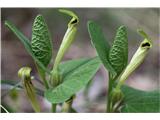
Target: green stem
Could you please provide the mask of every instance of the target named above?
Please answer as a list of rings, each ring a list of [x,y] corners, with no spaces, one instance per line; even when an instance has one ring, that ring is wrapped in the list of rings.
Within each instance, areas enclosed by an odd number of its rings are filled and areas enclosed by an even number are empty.
[[[113,75],[109,73],[109,81],[108,90],[107,105],[107,112],[111,112],[109,113],[114,112],[115,112],[116,109],[114,109],[115,103],[117,103],[119,100],[119,102],[123,99],[121,99],[123,96],[123,94],[122,94],[118,84],[115,89],[115,85],[114,87],[116,81],[118,77],[119,76],[111,76]]]
[[[52,104],[51,112],[55,113],[56,112],[56,108],[57,104]]]
[[[59,75],[59,71],[58,71],[56,67],[56,69],[54,68],[52,72],[50,73],[52,73],[50,79],[52,87],[53,88],[55,88],[61,81],[61,76]],[[56,112],[56,108],[57,104],[52,104],[51,110],[54,114]]]
[[[109,75],[108,88],[108,92],[107,103],[107,107],[106,112],[113,112],[113,108],[111,107],[113,107],[112,102],[112,93],[114,86],[115,81],[117,80],[118,76],[116,76],[112,75],[109,71]]]
[[[45,78],[43,79],[42,79],[46,89],[49,89],[49,87],[48,83]]]
[[[49,89],[49,86],[47,81],[45,77],[45,71],[41,69],[38,65],[37,63],[36,65],[37,69],[40,76],[43,82],[46,89]]]
[[[112,112],[110,111],[111,105],[111,94],[113,83],[113,81],[110,73],[109,72],[109,77],[108,86],[108,90],[107,103],[107,107],[106,112]]]

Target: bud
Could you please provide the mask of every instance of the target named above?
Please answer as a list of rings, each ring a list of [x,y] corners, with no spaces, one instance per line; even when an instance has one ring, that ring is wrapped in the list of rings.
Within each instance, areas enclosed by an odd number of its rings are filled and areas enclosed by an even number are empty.
[[[121,90],[119,89],[114,88],[112,92],[111,93],[111,99],[113,100],[111,100],[113,104],[113,105],[117,102],[122,100],[123,96],[124,96]]]
[[[59,69],[53,69],[51,73],[51,84],[54,88],[55,87],[61,83],[62,81],[61,75],[59,71]]]

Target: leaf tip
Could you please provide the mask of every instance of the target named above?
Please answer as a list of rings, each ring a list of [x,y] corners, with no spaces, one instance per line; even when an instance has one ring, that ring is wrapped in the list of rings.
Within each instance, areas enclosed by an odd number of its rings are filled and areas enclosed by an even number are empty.
[[[39,19],[44,17],[40,14],[39,13],[36,17],[36,19]]]
[[[44,21],[44,17],[40,14],[38,14],[35,18],[34,22],[35,21],[34,23],[38,21]]]
[[[4,25],[8,27],[9,27],[10,22],[7,20],[5,20]]]
[[[8,21],[6,19],[4,23],[6,26],[8,23]]]
[[[124,33],[126,33],[126,26],[122,25],[116,30]]]
[[[102,30],[99,25],[95,22],[91,20],[90,19],[87,23],[88,29],[89,31],[94,31],[95,33],[98,29],[98,31],[102,32]],[[93,32],[91,32],[91,33],[92,33]]]
[[[88,26],[93,23],[92,19],[91,21],[90,19],[87,23]]]

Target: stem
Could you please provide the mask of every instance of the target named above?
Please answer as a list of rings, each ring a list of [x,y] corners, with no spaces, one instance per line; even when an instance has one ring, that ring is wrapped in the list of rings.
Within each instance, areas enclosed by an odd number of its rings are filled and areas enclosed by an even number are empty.
[[[59,71],[58,71],[56,67],[56,69],[54,68],[52,72],[50,73],[52,73],[50,77],[50,81],[51,81],[52,88],[55,88],[61,81],[61,76],[59,75]],[[57,104],[52,104],[51,110],[54,114],[56,112],[56,108]]]
[[[111,76],[111,73],[109,73],[109,79],[108,84],[109,82],[108,86],[109,84],[108,88],[108,92],[107,103],[107,107],[106,112],[111,112],[111,108],[110,110],[111,106],[111,93],[113,85],[113,80]]]
[[[36,65],[37,69],[40,76],[43,82],[46,89],[49,89],[49,86],[47,81],[45,77],[45,71],[41,69],[38,65],[37,63]]]
[[[52,104],[51,112],[55,113],[56,112],[56,108],[57,104]]]
[[[45,75],[42,79],[45,87],[47,89],[49,89],[49,87],[48,83],[45,78]]]

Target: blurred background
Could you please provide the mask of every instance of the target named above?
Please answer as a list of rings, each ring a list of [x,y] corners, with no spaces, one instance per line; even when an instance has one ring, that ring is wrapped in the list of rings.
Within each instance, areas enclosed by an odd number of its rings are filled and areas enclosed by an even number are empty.
[[[160,13],[159,9],[153,8],[88,8],[71,8],[79,17],[80,21],[78,28],[78,33],[74,42],[67,53],[65,54],[64,61],[68,60],[81,58],[92,57],[96,56],[96,52],[91,43],[87,29],[87,21],[90,20],[96,21],[102,28],[106,38],[108,40],[112,43],[117,29],[120,25],[126,25],[128,33],[129,53],[129,61],[134,54],[143,38],[137,34],[136,29],[141,28],[152,38],[153,46],[148,55],[143,63],[129,78],[126,83],[130,86],[142,90],[153,90],[159,88],[159,72],[160,68],[159,59],[159,49],[160,45],[159,34],[159,17]],[[36,69],[34,63],[32,59],[26,51],[23,45],[13,33],[4,26],[4,21],[7,20],[12,21],[30,40],[31,36],[32,23],[37,14],[42,14],[47,22],[52,37],[54,49],[53,54],[53,59],[50,66],[51,67],[63,37],[66,31],[68,23],[70,19],[68,16],[58,12],[58,9],[43,8],[38,8],[34,9],[30,8],[1,8],[1,51],[1,80],[8,80],[17,83],[21,80],[17,77],[17,71],[24,66],[29,66],[33,69],[33,74],[38,77]],[[105,112],[106,105],[106,100],[108,79],[108,75],[103,66],[101,68],[86,89],[81,90],[78,94],[73,104],[73,108],[79,112]],[[25,95],[23,90],[19,91],[13,89],[12,91],[8,91],[11,87],[1,85],[1,100],[2,104],[12,112],[33,112],[32,108],[30,104]],[[39,101],[41,102],[42,112],[50,112],[50,103],[46,100],[39,96]],[[38,82],[34,81],[37,86],[40,86]]]

